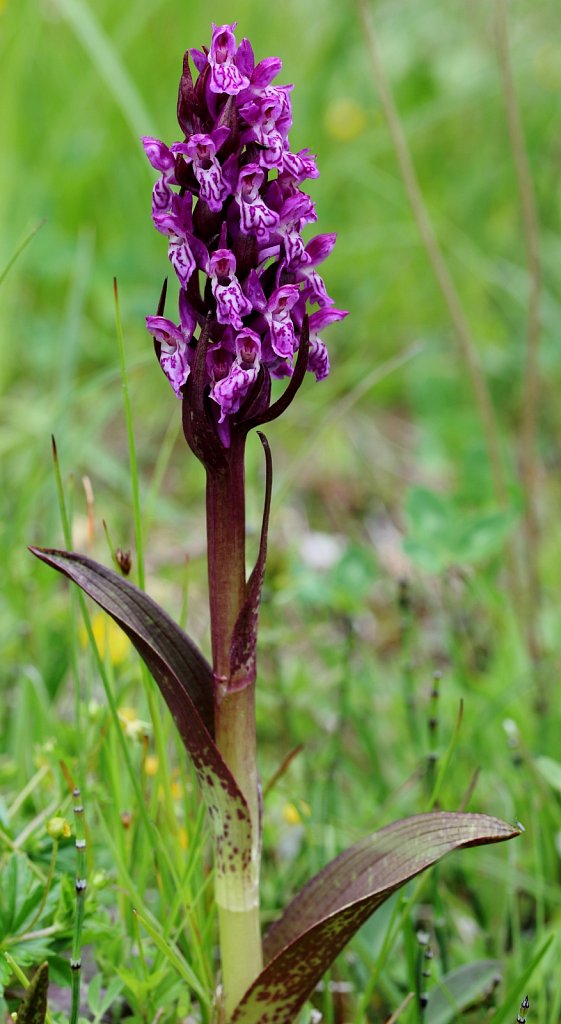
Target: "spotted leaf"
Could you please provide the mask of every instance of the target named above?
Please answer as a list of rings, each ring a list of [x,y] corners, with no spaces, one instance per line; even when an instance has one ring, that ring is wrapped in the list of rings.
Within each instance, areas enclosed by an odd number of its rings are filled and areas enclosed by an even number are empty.
[[[374,911],[405,883],[455,849],[503,841],[519,834],[519,830],[495,818],[477,814],[434,812],[398,821],[350,847],[313,878],[289,904],[280,919],[268,929],[264,946],[266,966],[246,993],[233,1014],[230,1024],[292,1024],[299,1010],[345,945]]]

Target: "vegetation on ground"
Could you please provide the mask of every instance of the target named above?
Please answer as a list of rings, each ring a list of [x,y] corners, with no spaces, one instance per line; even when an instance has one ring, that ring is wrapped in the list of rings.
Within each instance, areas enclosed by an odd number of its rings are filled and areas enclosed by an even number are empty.
[[[294,144],[313,146],[322,175],[312,187],[322,227],[339,234],[326,276],[330,290],[351,314],[329,340],[333,374],[319,386],[309,380],[289,414],[268,429],[276,471],[259,649],[258,723],[265,808],[263,918],[270,922],[303,882],[349,844],[395,819],[434,807],[483,811],[524,825],[525,834],[509,845],[464,852],[398,893],[362,930],[312,1000],[326,1023],[476,1021],[554,1024],[561,1018],[559,954],[561,828],[558,677],[561,654],[559,499],[559,232],[557,120],[561,74],[560,13],[555,0],[457,3],[287,3],[269,8],[239,0],[237,22],[261,55],[283,55],[283,81],[297,81]],[[76,917],[73,787],[82,788],[89,886],[81,935],[83,1020],[209,1020],[216,953],[208,827],[193,776],[166,710],[143,677],[135,654],[110,621],[91,608],[91,629],[117,713],[112,716],[78,603],[59,579],[31,559],[27,544],[64,546],[50,437],[54,433],[75,548],[111,565],[111,550],[132,551],[132,579],[139,579],[112,281],[117,276],[137,452],[147,590],[208,650],[203,472],[186,451],[176,402],[156,363],[143,318],[157,308],[163,244],[150,225],[151,174],[139,136],[175,137],[172,104],[182,51],[208,38],[208,23],[232,20],[231,6],[72,0],[5,0],[0,9],[1,92],[0,209],[1,562],[0,627],[0,982],[5,989],[0,1012],[16,1009],[36,966],[49,960],[51,1020],[67,1021]],[[263,485],[260,446],[252,440],[247,462],[250,557],[257,548]],[[530,307],[539,282],[539,332]]]

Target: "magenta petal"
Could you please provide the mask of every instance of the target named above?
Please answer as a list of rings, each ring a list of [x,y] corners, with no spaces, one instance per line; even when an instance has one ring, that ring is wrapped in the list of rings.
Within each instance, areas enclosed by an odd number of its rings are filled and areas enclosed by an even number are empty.
[[[197,267],[206,271],[209,261],[208,251],[204,243],[199,239],[190,231],[185,231],[185,238]]]
[[[240,332],[243,328],[242,317],[248,315],[252,310],[251,304],[244,296],[237,278],[225,285],[214,283],[212,288],[217,304],[217,319],[220,324],[231,325]]]
[[[229,193],[233,194],[235,191],[238,178],[238,161],[235,153],[232,153],[226,160],[222,166],[222,176],[224,181],[228,188]]]
[[[227,198],[229,192],[228,187],[223,178],[220,165],[215,158],[207,169],[199,165],[195,165],[194,168],[195,175],[200,185],[200,198],[207,202],[210,210],[214,212],[219,212],[222,208],[224,200]]]
[[[317,220],[317,215],[315,211],[315,205],[309,196],[302,192],[298,192],[285,201],[281,210],[281,223],[296,224],[300,227],[300,222],[303,221],[309,223]]]
[[[184,289],[181,289],[179,295],[179,311],[182,334],[185,340],[190,340],[194,332],[197,323],[195,310],[189,301],[187,293]]]
[[[195,48],[191,48],[189,51],[195,66],[199,72],[202,72],[208,63],[208,58],[206,54],[199,50]]]
[[[300,295],[299,286],[291,284],[276,289],[271,296],[268,305],[268,309],[276,316],[281,312],[286,313],[291,310],[298,300]]]
[[[142,143],[147,157],[154,168],[164,173],[174,170],[175,163],[173,155],[168,147],[162,142],[154,137],[142,137]]]
[[[324,281],[317,271],[304,267],[302,273],[302,277],[306,282],[305,294],[308,301],[316,303],[322,307],[329,307],[333,306],[333,299],[328,295]]]
[[[322,308],[311,315],[309,319],[309,326],[310,334],[320,331],[326,326],[343,319],[348,316],[348,311],[331,308]]]
[[[258,198],[251,202],[240,202],[240,228],[243,234],[254,234],[261,244],[267,243],[269,239],[270,231],[279,224],[279,216],[268,207],[261,199]]]
[[[336,242],[336,233],[318,235],[312,238],[307,244],[305,249],[310,258],[310,263],[313,267],[324,261],[330,254]]]
[[[316,380],[318,382],[324,379],[328,376],[330,369],[330,364],[327,349],[324,343],[319,338],[315,338],[310,341],[307,369],[315,374]]]
[[[181,330],[173,322],[166,318],[159,316],[146,316],[146,325],[149,332],[160,344],[166,345],[183,341],[183,335]]]
[[[257,378],[258,368],[243,369],[239,364],[233,363],[229,375],[215,384],[210,393],[211,398],[220,406],[221,410],[220,422],[223,422],[227,415],[231,415],[238,411],[250,388]]]
[[[249,82],[247,78],[241,74],[232,62],[228,65],[217,65],[212,68],[210,83],[210,87],[213,92],[219,93],[225,93],[229,95],[236,95],[248,86]]]
[[[248,368],[257,366],[261,358],[261,338],[256,332],[248,328],[244,328],[236,336],[235,344],[236,354],[240,363],[246,364]]]
[[[190,367],[187,361],[186,354],[178,348],[172,351],[166,351],[163,347],[160,356],[160,364],[163,370],[171,384],[178,398],[182,398],[182,388],[186,382],[190,371]]]
[[[163,177],[156,181],[153,187],[152,196],[152,216],[155,227],[160,231],[166,233],[166,228],[161,218],[167,216],[172,200],[173,194]]]
[[[225,141],[231,133],[231,129],[227,125],[222,125],[212,131],[211,136],[212,139],[216,148],[216,152],[218,152]]]
[[[259,311],[262,312],[266,309],[267,301],[257,273],[252,269],[249,274],[244,287],[244,291],[252,306]]]
[[[280,357],[287,360],[293,356],[296,345],[296,340],[294,331],[294,327],[291,320],[283,321],[272,320],[270,331],[270,339],[273,350]]]
[[[243,38],[238,48],[235,57],[235,62],[238,69],[244,77],[251,78],[255,65],[254,53],[251,44],[247,38]]]
[[[180,240],[170,242],[168,250],[168,256],[182,287],[186,288],[189,280],[196,268],[196,262],[186,241]]]
[[[284,163],[284,170],[286,171],[299,182],[308,179],[316,179],[320,174],[315,162],[316,158],[307,148],[296,154],[285,152]]]
[[[280,58],[272,57],[263,60],[256,66],[251,77],[251,87],[258,89],[265,89],[270,83],[282,69],[282,61]]]

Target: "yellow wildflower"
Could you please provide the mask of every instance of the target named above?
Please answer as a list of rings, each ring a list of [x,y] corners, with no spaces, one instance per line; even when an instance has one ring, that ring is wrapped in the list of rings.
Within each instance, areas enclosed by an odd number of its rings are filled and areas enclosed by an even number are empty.
[[[144,761],[144,768],[145,774],[151,777],[155,776],[157,773],[159,765],[158,756],[151,754],[147,755]]]
[[[174,780],[171,785],[171,791],[172,797],[176,800],[180,800],[183,796],[183,788],[180,782]]]
[[[130,649],[130,640],[110,617],[101,612],[95,612],[92,617],[91,622],[94,638],[100,654],[103,659],[107,651],[112,665],[120,665],[126,658]],[[86,629],[83,625],[80,630],[80,640],[84,649],[88,643],[88,637]]]
[[[292,803],[288,803],[283,806],[282,817],[286,824],[293,825],[297,825],[301,823],[301,816],[296,806]]]

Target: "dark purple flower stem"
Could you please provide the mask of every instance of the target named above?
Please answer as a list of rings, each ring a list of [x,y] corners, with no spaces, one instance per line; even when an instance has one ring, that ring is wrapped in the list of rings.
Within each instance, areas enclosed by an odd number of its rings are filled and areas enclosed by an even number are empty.
[[[255,686],[253,681],[240,689],[231,689],[231,645],[233,632],[246,598],[244,457],[245,435],[235,431],[224,465],[207,469],[207,522],[208,566],[212,656],[214,678],[215,737],[218,748],[233,774],[248,804],[252,821],[253,841],[250,853],[255,866],[253,890],[245,892],[242,910],[238,893],[229,907],[218,905],[223,981],[227,1019],[262,967],[262,953],[259,917],[259,887],[260,824],[257,768],[256,763]]]
[[[217,692],[221,689],[220,680],[227,686],[230,669],[230,644],[235,623],[245,599],[245,515],[244,456],[245,438],[233,436],[227,460],[224,466],[217,469],[207,469],[206,499],[209,593],[213,668],[216,676]]]

